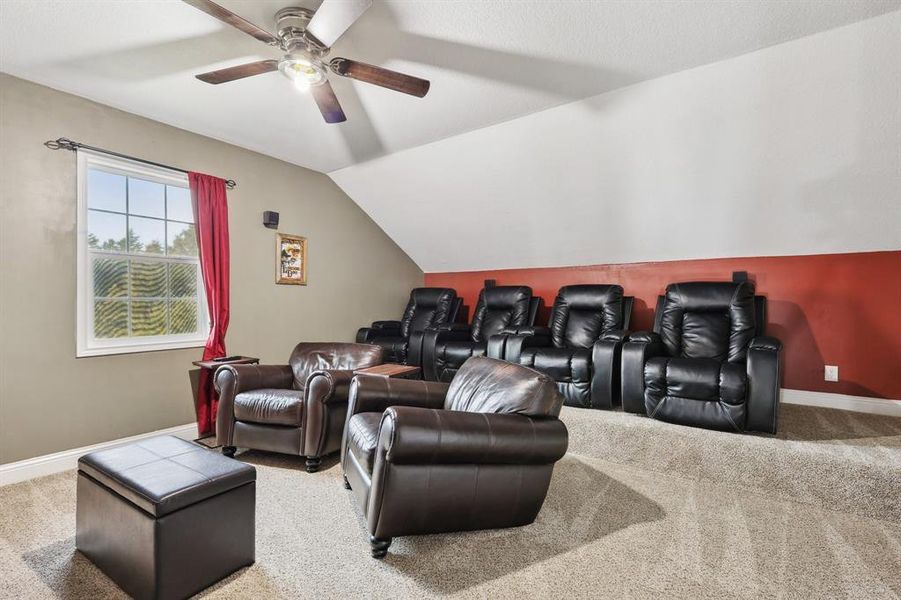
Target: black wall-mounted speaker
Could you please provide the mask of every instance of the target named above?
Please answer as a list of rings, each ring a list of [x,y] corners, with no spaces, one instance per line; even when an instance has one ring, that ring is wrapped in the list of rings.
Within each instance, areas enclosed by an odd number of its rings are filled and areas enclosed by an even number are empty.
[[[748,281],[749,277],[747,271],[737,271],[732,273],[732,281],[735,283],[739,283],[743,282]]]
[[[496,280],[494,279],[487,279],[485,280],[484,281],[484,288],[492,288],[496,286]]]
[[[279,222],[279,213],[272,211],[264,211],[263,216],[263,225],[268,228],[273,229],[277,229]]]

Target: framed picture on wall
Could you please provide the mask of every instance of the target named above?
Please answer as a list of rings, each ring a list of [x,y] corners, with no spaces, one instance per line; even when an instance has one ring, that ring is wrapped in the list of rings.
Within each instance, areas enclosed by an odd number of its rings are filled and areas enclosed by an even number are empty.
[[[306,273],[307,261],[307,240],[303,237],[279,233],[276,236],[277,243],[276,284],[306,285],[307,281]]]

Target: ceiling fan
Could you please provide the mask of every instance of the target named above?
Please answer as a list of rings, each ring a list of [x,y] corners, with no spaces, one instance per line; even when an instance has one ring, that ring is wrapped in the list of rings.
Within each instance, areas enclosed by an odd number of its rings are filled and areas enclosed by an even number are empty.
[[[278,70],[302,90],[309,89],[326,122],[337,124],[347,119],[328,80],[328,72],[423,98],[429,90],[430,81],[338,56],[325,63],[325,58],[336,41],[372,5],[372,0],[324,0],[318,10],[314,11],[300,7],[289,7],[279,10],[275,15],[277,34],[274,35],[210,0],[182,0],[188,4],[286,53],[281,60],[264,60],[196,75],[199,80],[212,84],[219,84]]]

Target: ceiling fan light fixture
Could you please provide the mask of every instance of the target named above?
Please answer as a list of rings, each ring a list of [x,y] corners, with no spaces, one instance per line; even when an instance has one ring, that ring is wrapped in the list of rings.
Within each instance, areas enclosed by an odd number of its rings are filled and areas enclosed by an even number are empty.
[[[300,90],[306,90],[313,86],[323,84],[326,80],[326,75],[325,68],[319,63],[306,57],[289,55],[279,62],[278,69],[283,75],[293,82],[296,88]]]

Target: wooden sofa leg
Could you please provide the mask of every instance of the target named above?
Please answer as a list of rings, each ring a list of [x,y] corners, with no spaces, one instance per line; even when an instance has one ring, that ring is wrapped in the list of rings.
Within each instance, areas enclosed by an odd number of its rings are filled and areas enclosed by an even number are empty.
[[[387,555],[388,549],[392,542],[392,538],[387,538],[383,539],[370,536],[371,554],[373,558],[381,559]]]
[[[314,473],[318,471],[320,467],[321,463],[321,457],[306,457],[306,469],[308,473]]]

